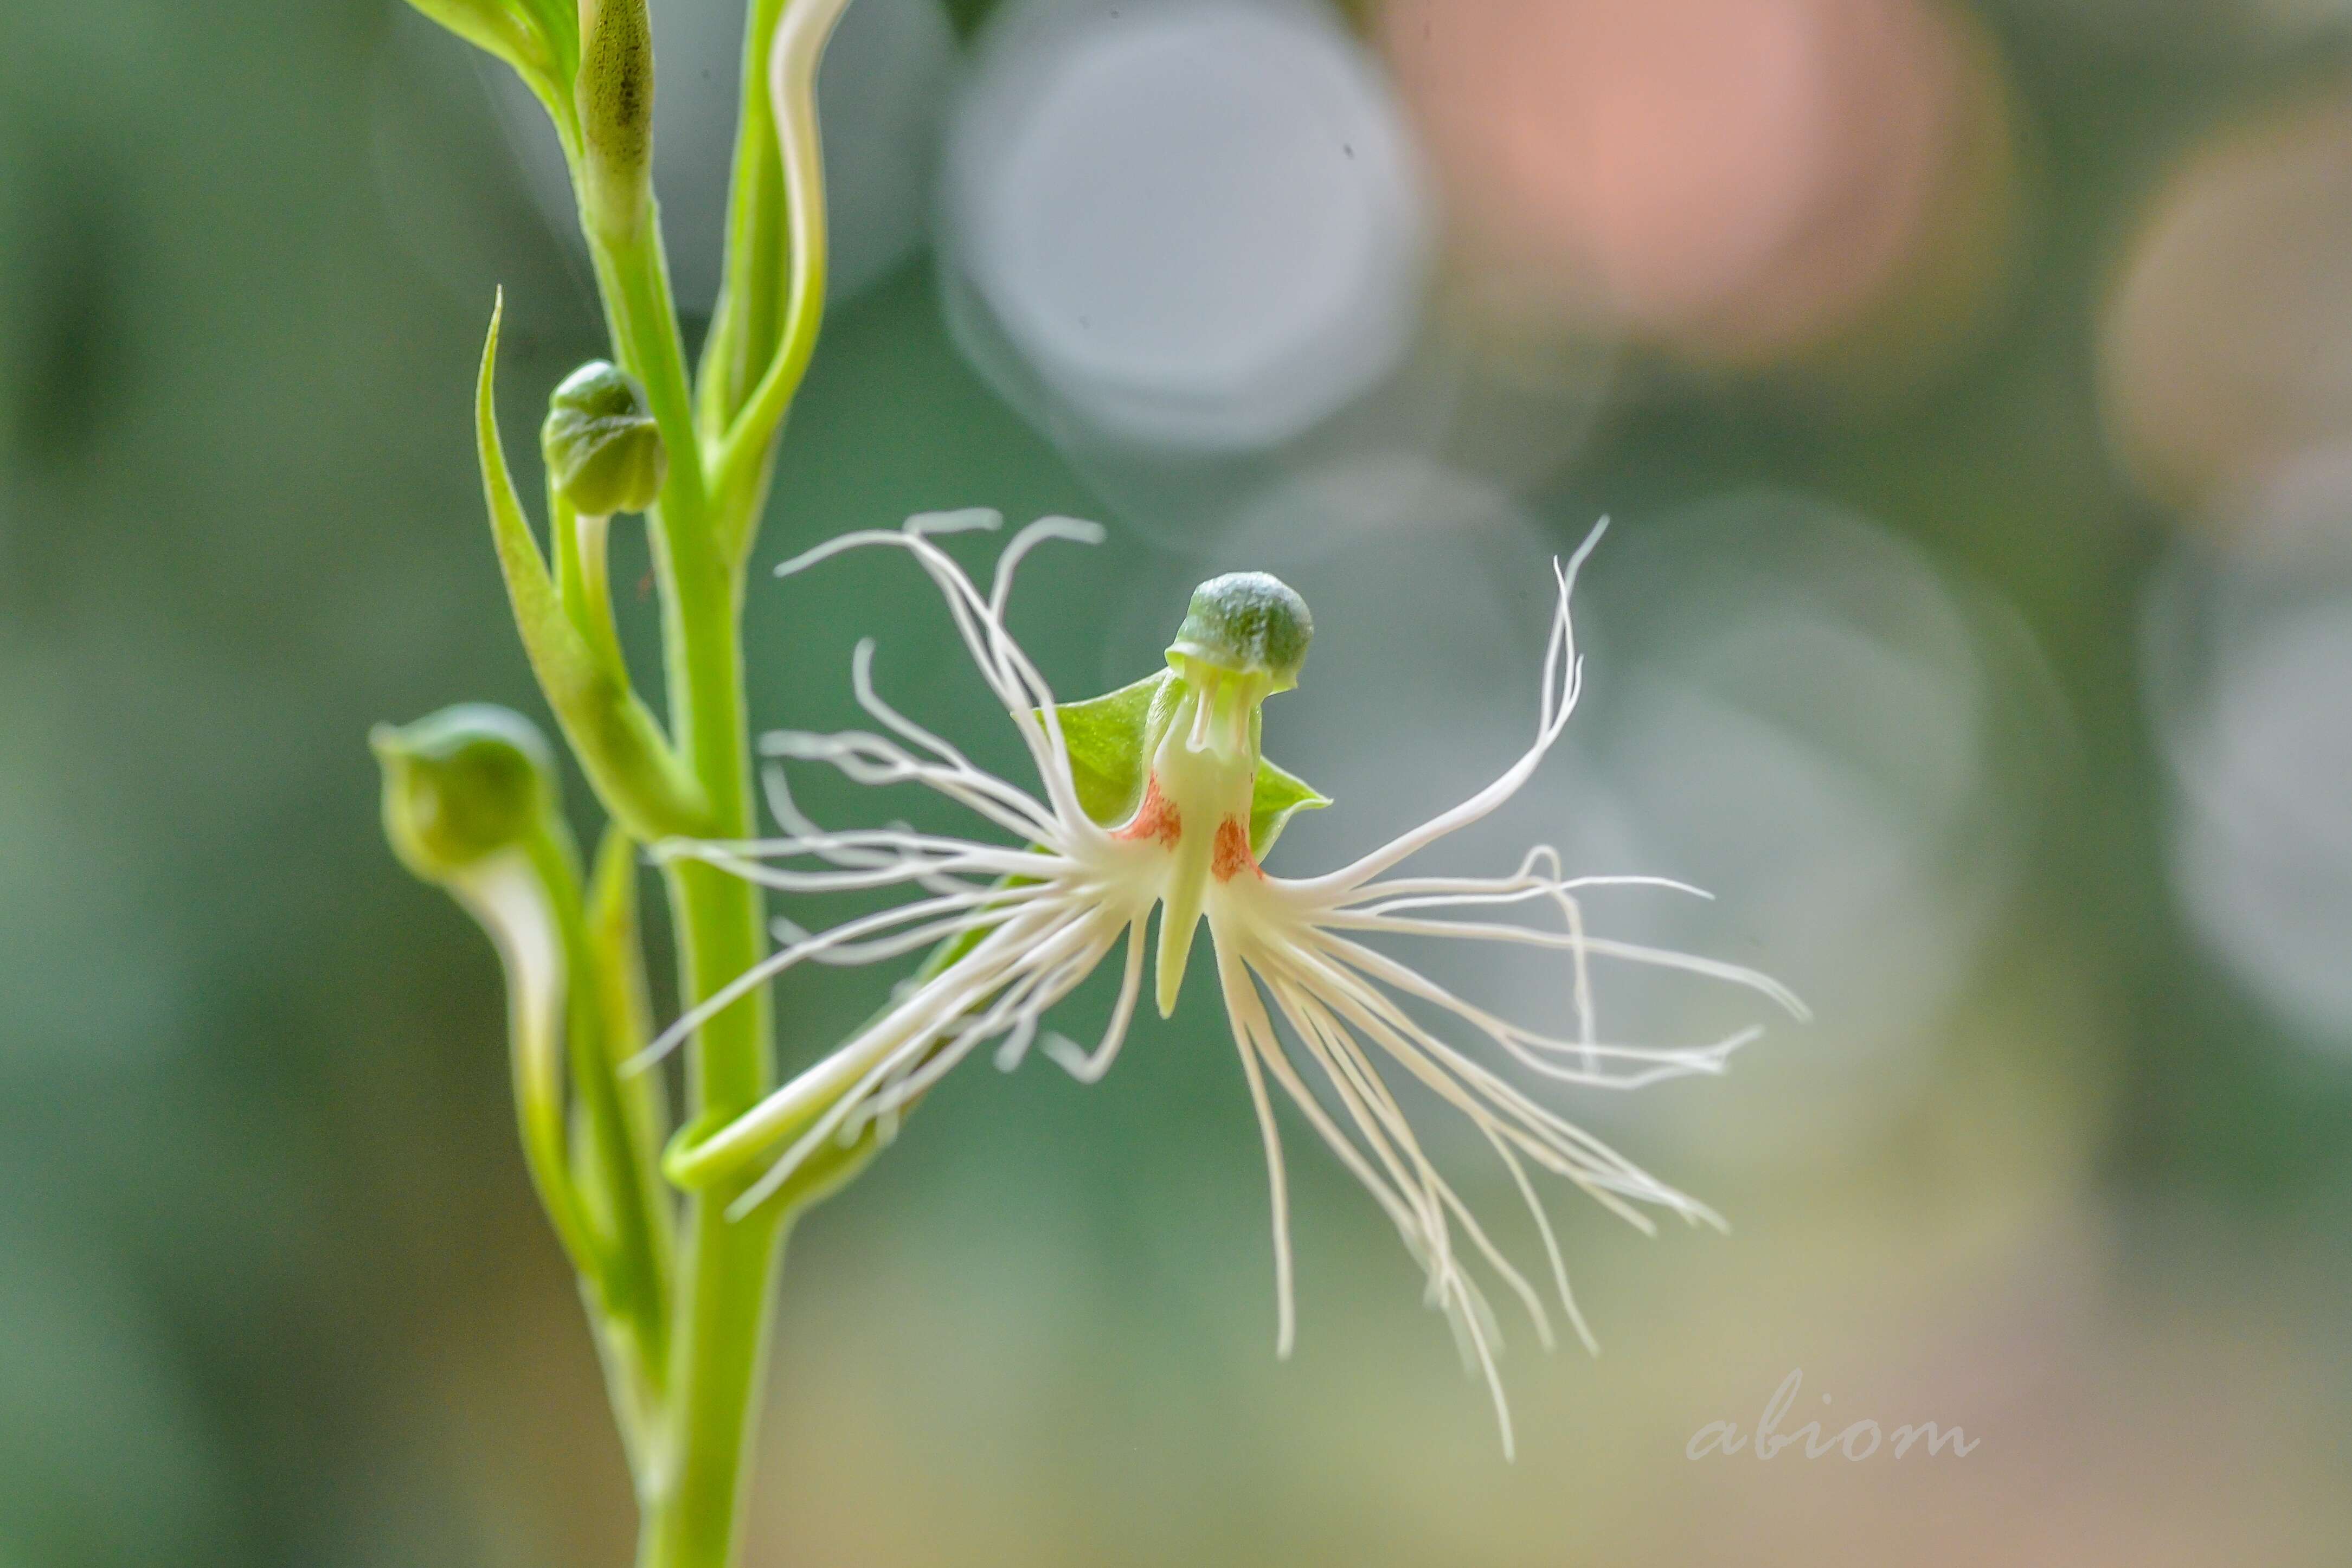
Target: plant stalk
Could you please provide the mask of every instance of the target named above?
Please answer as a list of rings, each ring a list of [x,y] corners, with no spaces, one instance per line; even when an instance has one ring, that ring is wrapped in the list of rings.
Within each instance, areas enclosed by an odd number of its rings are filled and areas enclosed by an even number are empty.
[[[740,642],[742,570],[720,541],[747,531],[751,520],[720,516],[706,486],[682,345],[655,222],[624,237],[592,237],[619,358],[643,382],[672,459],[652,526],[663,612],[672,741],[708,804],[709,834],[747,837],[753,830],[746,695]],[[640,1568],[731,1568],[738,1550],[749,1461],[766,1359],[784,1215],[766,1213],[730,1222],[724,1212],[733,1194],[716,1191],[687,1198],[662,1437],[640,1477]],[[689,1006],[730,983],[765,956],[766,940],[758,889],[706,864],[677,862],[666,882],[677,932],[683,994]],[[688,1053],[688,1116],[697,1125],[721,1125],[757,1102],[773,1084],[772,1012],[765,992],[755,992],[706,1022]]]
[[[707,836],[748,838],[755,829],[740,628],[745,564],[766,492],[776,428],[804,367],[822,313],[824,238],[812,98],[816,57],[846,0],[803,0],[788,77],[793,133],[782,137],[767,105],[771,38],[795,16],[787,0],[754,0],[749,15],[726,288],[706,369],[700,424],[650,192],[632,221],[604,230],[584,198],[582,213],[617,359],[641,381],[669,455],[667,477],[649,524],[660,583],[671,742],[707,805]],[[743,1185],[736,1180],[686,1195],[659,1430],[638,1464],[639,1568],[733,1568],[740,1546],[748,1469],[769,1351],[775,1279],[795,1204],[769,1204],[736,1221],[726,1213]],[[692,1006],[731,983],[766,956],[767,939],[758,888],[702,861],[677,859],[666,870],[686,1005]],[[775,1083],[772,1004],[762,988],[706,1021],[687,1053],[688,1128],[722,1127],[758,1103]],[[788,265],[792,288],[777,288]]]

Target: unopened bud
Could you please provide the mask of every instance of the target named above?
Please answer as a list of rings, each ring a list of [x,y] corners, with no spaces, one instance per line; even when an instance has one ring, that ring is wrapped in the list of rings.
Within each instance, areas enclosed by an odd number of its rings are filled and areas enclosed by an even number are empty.
[[[387,837],[404,865],[422,879],[445,884],[502,850],[520,847],[553,817],[556,809],[553,755],[542,735],[529,721],[509,710],[484,703],[452,706],[407,726],[378,725],[370,739],[383,773],[383,815]]]
[[[552,486],[583,515],[602,516],[646,510],[658,494],[667,472],[667,453],[645,395],[633,377],[605,361],[593,361],[572,373],[554,391],[541,432],[542,448]]]

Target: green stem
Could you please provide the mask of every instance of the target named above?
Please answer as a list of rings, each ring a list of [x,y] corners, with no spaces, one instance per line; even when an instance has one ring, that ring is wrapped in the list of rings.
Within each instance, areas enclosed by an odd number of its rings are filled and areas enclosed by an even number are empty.
[[[730,1563],[742,1510],[742,1484],[763,1374],[782,1221],[772,1214],[730,1222],[725,1212],[734,1192],[722,1190],[690,1196],[670,1377],[672,1448],[659,1472],[646,1479],[640,1563],[651,1568],[724,1568]],[[748,753],[733,615],[716,620],[682,605],[683,684],[688,698],[679,739],[709,793],[721,835],[744,836],[751,831]],[[731,982],[765,954],[757,889],[705,864],[681,862],[669,872],[669,892],[679,932],[686,995],[698,1001]],[[769,1006],[765,991],[756,991],[705,1023],[689,1060],[689,1113],[696,1125],[720,1125],[759,1100],[772,1079]],[[681,600],[687,599],[688,577],[680,574]]]
[[[618,360],[642,383],[670,458],[659,508],[686,521],[709,522],[702,456],[692,419],[693,401],[678,321],[671,294],[656,206],[649,198],[643,222],[623,234],[599,235],[584,208],[583,216]]]
[[[706,374],[706,429],[697,429],[695,399],[650,195],[637,222],[602,231],[583,203],[583,216],[618,360],[642,382],[671,459],[662,494],[649,520],[660,582],[671,743],[702,796],[709,836],[742,838],[754,829],[740,623],[744,565],[766,490],[775,430],[807,363],[823,309],[823,196],[812,99],[816,58],[845,0],[753,0],[731,223],[728,292]],[[793,1205],[775,1203],[734,1221],[726,1213],[742,1184],[730,1181],[688,1195],[668,1324],[670,1352],[659,1440],[640,1464],[640,1568],[733,1568],[743,1511],[744,1483],[767,1357],[775,1275]],[[675,860],[666,873],[687,1005],[709,997],[763,959],[767,942],[760,891],[751,884],[699,861]],[[772,1011],[766,992],[758,989],[704,1023],[688,1054],[688,1127],[708,1130],[726,1125],[763,1100],[774,1083]],[[766,111],[767,37],[780,26],[788,32],[786,123],[779,148]],[[782,228],[791,236],[790,276],[781,299],[758,286],[776,269]],[[566,140],[580,174],[576,136]]]
[[[604,238],[595,247],[619,355],[642,381],[671,455],[668,479],[653,521],[657,570],[663,581],[664,636],[673,743],[704,795],[711,835],[746,837],[753,829],[746,701],[740,639],[742,573],[720,540],[740,534],[749,521],[719,515],[706,487],[681,342],[656,230],[650,223],[634,235]],[[730,1568],[740,1531],[745,1478],[766,1357],[782,1219],[771,1214],[729,1222],[726,1192],[689,1197],[672,1314],[665,1444],[640,1479],[641,1563],[650,1568]],[[689,1005],[712,994],[763,958],[766,940],[758,889],[706,864],[677,863],[667,879],[677,934],[683,993]],[[772,1017],[766,993],[756,992],[707,1021],[688,1054],[688,1117],[698,1125],[720,1125],[759,1100],[772,1082]]]
[[[708,1194],[693,1200],[685,1255],[683,1309],[672,1366],[670,1450],[656,1472],[641,1479],[639,1568],[733,1568],[742,1521],[746,1464],[756,1429],[757,1395],[764,1384],[775,1277],[786,1227],[777,1216],[752,1215],[738,1223],[725,1217],[726,1196]]]

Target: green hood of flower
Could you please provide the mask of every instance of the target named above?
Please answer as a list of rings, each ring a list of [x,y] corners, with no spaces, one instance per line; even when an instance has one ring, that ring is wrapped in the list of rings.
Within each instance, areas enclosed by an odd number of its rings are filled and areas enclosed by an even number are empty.
[[[1302,597],[1282,581],[1265,573],[1249,572],[1225,574],[1201,584],[1192,597],[1187,615],[1166,655],[1172,669],[1193,678],[1214,676],[1239,680],[1265,694],[1294,689],[1313,635],[1312,617]]]

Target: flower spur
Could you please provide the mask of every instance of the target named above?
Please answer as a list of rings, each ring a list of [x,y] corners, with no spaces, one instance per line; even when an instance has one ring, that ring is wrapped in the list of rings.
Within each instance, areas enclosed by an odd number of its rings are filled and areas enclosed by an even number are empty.
[[[1576,894],[1606,884],[1698,890],[1658,877],[1565,877],[1555,851],[1538,846],[1508,877],[1393,876],[1406,858],[1496,810],[1522,786],[1562,732],[1581,688],[1569,597],[1601,528],[1561,566],[1533,744],[1486,789],[1337,870],[1301,880],[1270,875],[1260,862],[1292,814],[1328,803],[1259,753],[1263,700],[1294,685],[1312,629],[1305,604],[1273,577],[1244,573],[1202,584],[1160,673],[1094,700],[1061,706],[1003,621],[1019,562],[1045,540],[1099,541],[1097,525],[1052,517],[1019,531],[1002,553],[986,594],[936,542],[939,535],[999,526],[993,511],[919,515],[901,530],[851,532],[778,567],[787,576],[849,549],[882,545],[908,551],[940,591],[969,652],[1025,744],[1043,795],[992,773],[888,704],[873,687],[871,640],[856,648],[852,685],[881,731],[766,736],[769,795],[784,837],[747,842],[671,841],[657,855],[699,858],[788,894],[912,887],[928,895],[814,933],[780,921],[777,952],[674,1025],[646,1051],[651,1060],[740,995],[800,963],[867,964],[932,948],[932,962],[856,1035],[739,1119],[673,1151],[672,1175],[695,1187],[762,1170],[735,1199],[738,1213],[756,1207],[831,1142],[888,1139],[908,1105],[986,1042],[1009,1071],[1034,1047],[1083,1082],[1100,1079],[1118,1055],[1141,995],[1148,922],[1158,908],[1154,997],[1163,1017],[1174,1007],[1199,922],[1209,924],[1216,976],[1265,1152],[1273,1210],[1279,1353],[1287,1355],[1296,1332],[1286,1174],[1271,1085],[1383,1207],[1490,1392],[1507,1453],[1511,1422],[1496,1370],[1497,1321],[1455,1235],[1525,1306],[1546,1346],[1553,1342],[1545,1300],[1503,1253],[1424,1149],[1391,1087],[1398,1073],[1464,1116],[1489,1144],[1533,1218],[1562,1310],[1587,1349],[1594,1347],[1528,1164],[1560,1176],[1646,1234],[1652,1207],[1721,1227],[1712,1210],[1654,1178],[1421,1022],[1407,1003],[1444,1016],[1538,1079],[1625,1089],[1676,1077],[1717,1073],[1760,1026],[1696,1047],[1650,1047],[1603,1040],[1594,1021],[1592,960],[1660,966],[1751,989],[1802,1019],[1803,1005],[1774,980],[1737,965],[1590,934]],[[1570,970],[1574,1033],[1541,1034],[1476,1005],[1363,940],[1389,936],[1510,943],[1563,954]],[[803,816],[789,794],[785,761],[823,761],[862,784],[919,784],[961,804],[1008,837],[998,843],[891,827],[829,832]],[[1090,1050],[1041,1029],[1042,1017],[1123,943],[1120,984],[1107,1029]],[[1444,917],[1447,909],[1548,909],[1558,926]]]

